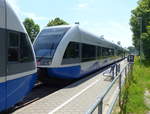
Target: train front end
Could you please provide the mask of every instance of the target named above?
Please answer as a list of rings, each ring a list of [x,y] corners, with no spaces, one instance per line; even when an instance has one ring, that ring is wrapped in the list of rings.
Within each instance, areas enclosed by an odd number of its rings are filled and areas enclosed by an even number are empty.
[[[57,57],[57,59],[58,60],[54,61],[54,56],[58,47],[58,46],[67,32],[70,28],[70,26],[56,26],[52,27],[47,27],[42,30],[37,37],[33,44],[34,50],[35,52],[37,65],[38,69],[39,79],[43,81],[44,80],[48,82],[49,83],[52,78],[56,78],[58,75],[54,73],[52,70],[52,69],[57,68],[61,66],[59,63],[61,60],[62,59],[60,55],[61,55],[63,50],[61,50],[61,51]],[[52,75],[53,73],[55,74],[53,75]],[[65,47],[65,44],[64,45]],[[54,82],[54,79],[53,80]]]

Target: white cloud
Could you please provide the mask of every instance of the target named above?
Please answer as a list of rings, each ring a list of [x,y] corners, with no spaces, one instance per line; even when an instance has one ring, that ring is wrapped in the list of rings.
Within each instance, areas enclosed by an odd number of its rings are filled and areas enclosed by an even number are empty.
[[[76,0],[79,2],[83,2],[86,3],[84,2],[89,3],[96,1],[94,0]]]
[[[87,8],[88,7],[88,3],[80,3],[79,5],[78,3],[78,8]]]
[[[26,17],[33,18],[31,19],[41,21],[45,20],[49,20],[49,18],[41,16],[36,15],[35,13],[29,12],[23,12],[22,15]]]
[[[34,19],[32,20],[40,21],[49,20],[49,18],[42,16],[40,16],[32,12],[28,12],[22,11],[18,4],[18,2],[21,0],[8,0],[8,1],[13,8],[14,10],[17,14],[18,15],[20,16],[18,17],[26,17]]]
[[[82,24],[84,26],[89,25],[89,22],[85,20]]]
[[[77,1],[78,3],[75,7],[74,9],[80,10],[81,9],[89,9],[91,4],[95,1],[93,0],[79,0]]]

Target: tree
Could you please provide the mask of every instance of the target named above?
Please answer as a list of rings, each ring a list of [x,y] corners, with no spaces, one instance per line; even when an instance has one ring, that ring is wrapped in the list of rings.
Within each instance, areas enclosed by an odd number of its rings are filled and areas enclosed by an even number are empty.
[[[133,44],[136,48],[137,50],[141,50],[139,49],[140,45],[140,40],[141,40],[143,51],[143,53],[146,59],[149,58],[150,58],[150,0],[139,0],[138,2],[138,6],[133,11],[132,9],[132,13],[130,21],[131,29],[133,33]],[[141,20],[139,20],[139,17],[141,17]],[[142,24],[142,28],[141,26]]]
[[[36,23],[32,20],[34,19],[28,18],[26,18],[23,23],[27,31],[27,33],[28,33],[31,40],[33,42],[40,30],[40,28],[38,24],[34,24]]]
[[[48,22],[47,26],[51,26],[62,25],[68,25],[70,23],[68,23],[62,19],[61,19],[57,17],[58,18],[56,18],[53,20],[49,21],[49,24]]]

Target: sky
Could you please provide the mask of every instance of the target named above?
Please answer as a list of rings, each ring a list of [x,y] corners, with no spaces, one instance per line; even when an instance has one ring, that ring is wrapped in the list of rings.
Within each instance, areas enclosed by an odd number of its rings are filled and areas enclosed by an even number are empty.
[[[32,18],[35,22],[37,24],[39,24],[41,29],[45,26],[46,26],[49,21],[54,18],[59,17],[67,22],[71,24],[74,24],[75,22],[79,22],[81,27],[86,30],[90,32],[99,36],[104,35],[104,38],[115,43],[116,43],[121,40],[121,45],[124,47],[132,46],[132,33],[130,29],[129,21],[131,16],[131,10],[132,10],[137,7],[137,1],[139,0],[7,0],[11,5],[19,16],[22,22],[26,17]]]

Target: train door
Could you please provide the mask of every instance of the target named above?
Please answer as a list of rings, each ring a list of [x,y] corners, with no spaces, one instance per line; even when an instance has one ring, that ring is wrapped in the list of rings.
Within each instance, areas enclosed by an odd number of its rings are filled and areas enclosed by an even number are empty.
[[[5,37],[6,39],[6,32],[5,27],[6,27],[5,23],[6,25],[5,20],[6,20],[5,17],[5,5],[4,0],[0,0],[0,112],[5,109],[6,105],[6,82],[5,84],[6,80],[6,60],[4,59],[8,58],[6,56],[6,48],[5,46],[6,42]]]

